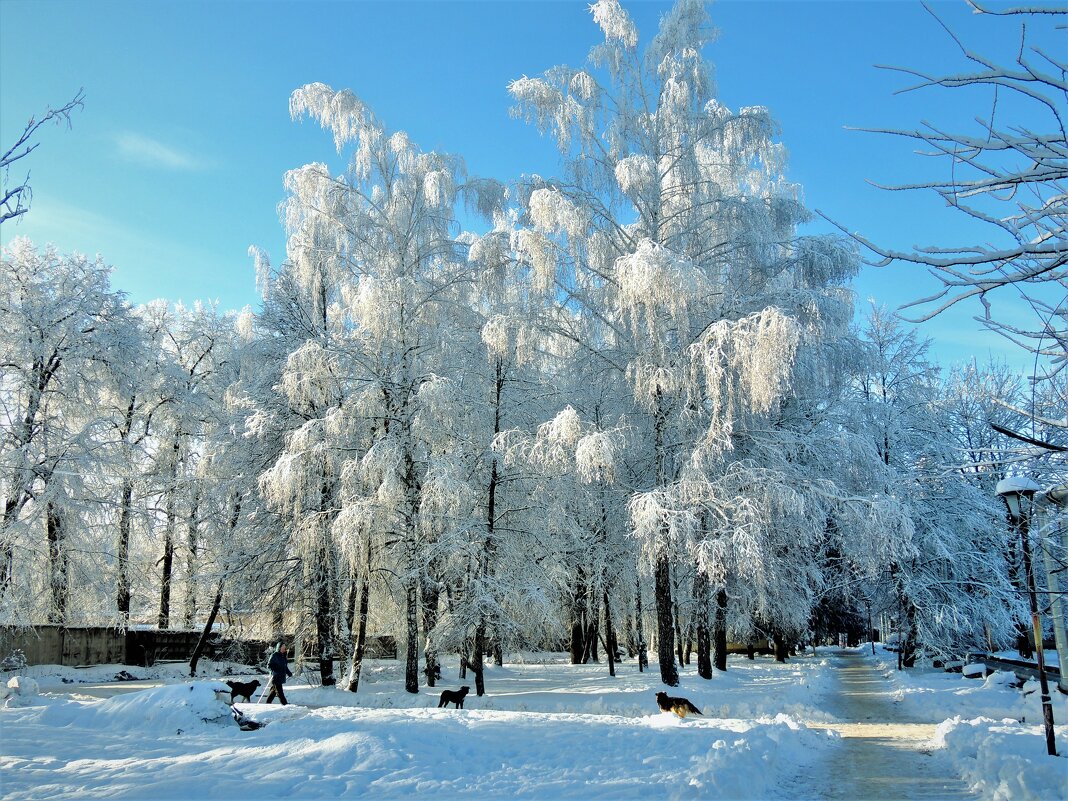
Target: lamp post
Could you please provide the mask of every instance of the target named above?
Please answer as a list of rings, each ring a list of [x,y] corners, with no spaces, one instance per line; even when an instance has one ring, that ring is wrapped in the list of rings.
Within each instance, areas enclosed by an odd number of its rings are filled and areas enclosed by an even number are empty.
[[[1033,516],[1039,533],[1047,574],[1047,587],[1049,595],[1055,642],[1060,668],[1058,688],[1061,693],[1068,694],[1068,633],[1066,626],[1065,593],[1061,587],[1061,574],[1065,558],[1065,548],[1062,526],[1050,523],[1050,511],[1052,507],[1064,507],[1068,502],[1068,482],[1048,489],[1035,495],[1033,503]]]
[[[1053,713],[1048,683],[1046,676],[1042,634],[1028,532],[1028,516],[1024,511],[1021,500],[1025,497],[1030,498],[1041,489],[1033,480],[1020,477],[1011,477],[999,481],[996,487],[996,494],[1003,498],[1007,506],[1014,525],[1020,532],[1023,564],[1027,586],[1039,671],[1041,696],[1047,751],[1049,755],[1056,756]]]

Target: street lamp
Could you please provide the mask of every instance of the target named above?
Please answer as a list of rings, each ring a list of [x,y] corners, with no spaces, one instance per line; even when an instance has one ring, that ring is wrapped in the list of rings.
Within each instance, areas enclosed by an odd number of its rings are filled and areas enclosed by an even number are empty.
[[[1062,524],[1051,519],[1068,504],[1068,482],[1048,488],[1034,496],[1032,513],[1042,546],[1047,576],[1047,590],[1049,595],[1055,642],[1060,668],[1058,688],[1061,693],[1068,694],[1068,630],[1066,630],[1065,593],[1061,588],[1061,574],[1065,560],[1065,547]],[[1055,507],[1059,511],[1050,513]]]
[[[1028,515],[1024,513],[1021,500],[1025,497],[1030,498],[1042,490],[1033,480],[1023,477],[1010,477],[997,482],[996,493],[1005,501],[1014,524],[1020,533],[1023,564],[1027,586],[1038,664],[1041,693],[1041,699],[1048,755],[1057,756],[1055,743],[1053,714],[1049,689],[1045,671],[1045,666],[1042,631],[1039,615],[1036,586],[1033,572],[1028,532]]]

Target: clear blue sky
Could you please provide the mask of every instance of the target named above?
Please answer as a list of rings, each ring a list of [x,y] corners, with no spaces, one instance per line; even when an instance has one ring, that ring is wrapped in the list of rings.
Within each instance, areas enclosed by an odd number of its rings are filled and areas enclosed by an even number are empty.
[[[314,160],[338,164],[330,137],[311,123],[293,123],[287,112],[291,90],[312,80],[355,91],[391,128],[406,130],[421,147],[460,153],[472,173],[509,179],[525,172],[550,175],[558,170],[557,150],[531,127],[509,117],[508,81],[561,63],[580,65],[600,34],[583,2],[189,2],[127,3],[62,0],[0,0],[0,145],[12,143],[29,117],[85,88],[85,108],[73,116],[73,129],[44,129],[40,148],[24,164],[32,170],[33,207],[20,225],[4,224],[3,241],[18,235],[103,257],[114,266],[113,283],[134,301],[216,299],[226,309],[257,303],[248,245],[262,245],[276,263],[284,258],[284,237],[277,215],[284,171]],[[873,68],[882,63],[953,71],[962,63],[953,43],[917,2],[775,2],[728,0],[710,7],[721,37],[705,53],[715,65],[720,97],[729,106],[766,105],[780,122],[790,156],[789,177],[804,186],[807,204],[876,240],[897,248],[981,238],[929,196],[879,191],[866,182],[896,183],[937,174],[935,164],[912,154],[910,144],[882,135],[849,131],[845,127],[911,127],[924,118],[962,124],[974,117],[984,97],[937,90],[894,96],[907,77]],[[1007,354],[1024,367],[1016,348],[978,331],[973,304],[923,327],[944,363]],[[933,290],[934,284],[913,268],[866,269],[857,283],[858,295],[893,307]],[[937,13],[975,47],[1003,52],[1015,44],[1004,22],[976,18],[962,1],[934,3]],[[625,3],[646,39],[667,7],[661,2]]]

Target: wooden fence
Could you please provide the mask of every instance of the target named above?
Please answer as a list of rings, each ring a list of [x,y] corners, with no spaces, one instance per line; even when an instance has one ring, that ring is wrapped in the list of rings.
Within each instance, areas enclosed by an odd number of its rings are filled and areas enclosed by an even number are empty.
[[[28,665],[51,664],[78,666],[102,664],[120,664],[150,666],[159,661],[183,661],[189,659],[200,636],[200,631],[146,630],[123,631],[104,627],[62,627],[55,625],[45,625],[32,628],[0,627],[0,660],[17,650],[21,650]],[[212,651],[220,647],[221,641],[215,639],[205,657],[212,657]]]
[[[120,664],[149,666],[161,661],[188,661],[202,633],[197,631],[147,629],[123,631],[104,627],[62,627],[55,625],[42,625],[31,629],[6,626],[0,626],[0,661],[18,650],[22,652],[28,665],[49,664],[76,666],[103,664]],[[251,665],[263,665],[275,644],[257,640],[229,640],[215,636],[210,639],[203,657],[207,659],[219,659]],[[396,640],[387,636],[368,637],[367,658],[397,658]],[[286,641],[292,652],[294,640],[287,636]]]
[[[15,650],[21,650],[28,664],[56,664],[68,666],[95,664],[127,664],[126,633],[114,629],[97,627],[76,627],[40,626],[33,629],[24,629],[12,627],[0,627],[0,659],[7,657]]]

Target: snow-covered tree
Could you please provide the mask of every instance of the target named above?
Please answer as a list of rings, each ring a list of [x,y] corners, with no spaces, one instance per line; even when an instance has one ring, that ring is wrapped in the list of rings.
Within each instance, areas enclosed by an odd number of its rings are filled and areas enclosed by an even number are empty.
[[[429,573],[428,529],[420,525],[421,491],[428,477],[434,445],[420,432],[419,415],[449,416],[449,409],[431,409],[448,392],[436,392],[447,361],[452,310],[470,279],[470,267],[456,238],[455,207],[461,196],[470,198],[478,209],[501,195],[499,189],[481,182],[467,182],[462,162],[454,156],[421,152],[403,132],[390,134],[367,107],[349,91],[336,92],[323,84],[309,84],[292,93],[290,106],[293,117],[311,116],[332,133],[339,152],[354,146],[348,171],[335,177],[320,163],[292,171],[286,180],[290,195],[283,208],[289,236],[287,270],[310,301],[309,338],[291,354],[281,386],[291,405],[309,421],[291,435],[288,451],[264,479],[264,488],[279,501],[290,503],[314,489],[321,499],[312,505],[324,538],[329,530],[354,564],[365,550],[359,546],[373,530],[383,531],[404,599],[407,690],[418,692],[420,589],[439,580]],[[314,487],[298,476],[321,475]]]
[[[173,401],[166,385],[166,375],[163,363],[162,332],[156,323],[162,322],[158,316],[148,315],[147,308],[134,309],[131,322],[136,331],[122,357],[123,369],[111,369],[103,378],[100,389],[101,404],[112,423],[112,430],[103,437],[110,452],[108,459],[110,492],[115,493],[114,508],[115,534],[113,542],[115,580],[114,585],[115,609],[119,627],[130,623],[135,576],[142,592],[147,590],[148,571],[140,569],[134,556],[135,529],[145,529],[149,516],[145,503],[150,489],[148,475],[152,464],[150,450],[156,430],[154,423],[163,408]]]
[[[869,366],[859,382],[861,408],[881,459],[888,469],[887,494],[903,507],[904,518],[885,549],[884,579],[878,587],[890,612],[897,620],[903,640],[902,653],[904,666],[912,666],[917,641],[948,653],[959,653],[967,647],[982,647],[990,637],[1001,639],[1010,631],[1019,601],[1013,594],[1006,562],[1004,533],[994,496],[960,470],[962,452],[954,439],[953,420],[943,399],[937,371],[926,356],[930,344],[885,312],[874,308],[864,334],[870,350]]]
[[[157,505],[163,512],[153,520],[153,535],[158,530],[162,553],[158,560],[160,570],[157,623],[161,629],[171,626],[171,608],[176,605],[172,590],[179,571],[185,574],[186,593],[183,599],[185,624],[192,626],[196,602],[194,584],[198,529],[201,515],[199,507],[202,489],[197,472],[205,438],[217,417],[225,384],[225,367],[232,323],[212,307],[197,303],[188,308],[180,304],[172,307],[165,301],[155,301],[139,312],[146,325],[154,331],[160,375],[159,392],[164,400],[154,415],[149,492],[157,497]],[[185,543],[179,544],[180,532],[185,529]],[[185,563],[176,566],[176,556]]]
[[[108,370],[128,370],[129,338],[138,336],[121,295],[110,290],[108,266],[81,256],[62,256],[52,247],[40,252],[27,238],[16,238],[4,252],[0,268],[0,447],[0,493],[3,503],[0,525],[0,599],[12,619],[28,623],[42,615],[55,622],[67,622],[70,616],[72,555],[80,550],[83,554],[102,551],[84,538],[93,534],[92,522],[100,516],[99,498],[87,484],[104,463],[103,438],[111,423],[98,398]]]
[[[676,685],[670,568],[686,550],[701,508],[715,503],[714,476],[724,474],[722,457],[767,427],[755,422],[776,413],[788,394],[798,349],[807,326],[818,329],[824,312],[839,326],[849,302],[839,285],[855,271],[855,258],[834,239],[796,240],[793,227],[806,217],[797,188],[781,179],[783,152],[767,109],[750,107],[734,113],[716,100],[711,71],[701,52],[713,34],[703,2],[682,0],[662,19],[658,34],[641,50],[633,21],[615,0],[600,0],[591,10],[606,39],[591,51],[586,69],[555,67],[540,78],[521,78],[509,85],[519,115],[555,136],[566,159],[566,175],[558,181],[532,181],[526,204],[530,226],[519,233],[517,245],[535,270],[535,288],[559,295],[563,309],[552,331],[573,340],[627,376],[634,420],[642,420],[644,464],[631,508],[634,529],[654,574],[658,654],[663,682]],[[770,506],[786,509],[791,499],[780,494]],[[785,486],[774,481],[763,487],[770,492]],[[704,476],[696,481],[687,474],[695,469]]]

